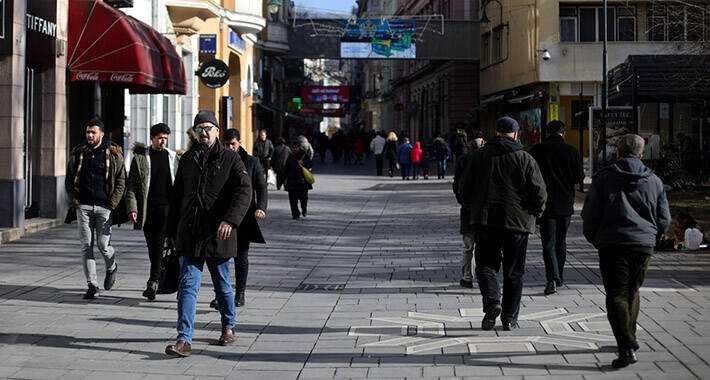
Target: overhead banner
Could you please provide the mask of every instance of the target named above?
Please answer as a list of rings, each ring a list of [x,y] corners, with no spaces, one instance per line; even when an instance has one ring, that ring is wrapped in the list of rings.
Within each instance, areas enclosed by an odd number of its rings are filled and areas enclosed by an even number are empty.
[[[350,86],[303,86],[301,90],[301,97],[304,103],[350,103]]]
[[[416,59],[416,46],[413,40],[417,33],[415,20],[364,19],[356,22],[347,24],[344,35],[341,39],[341,58],[384,59]]]

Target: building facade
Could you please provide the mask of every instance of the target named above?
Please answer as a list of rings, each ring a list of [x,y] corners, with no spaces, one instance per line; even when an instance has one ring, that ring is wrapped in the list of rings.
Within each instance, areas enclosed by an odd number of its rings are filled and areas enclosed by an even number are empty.
[[[495,118],[504,115],[511,115],[519,119],[523,127],[522,139],[525,144],[534,144],[544,136],[544,126],[548,120],[560,119],[569,127],[567,142],[578,147],[581,143],[585,156],[589,151],[588,110],[590,106],[601,106],[602,54],[604,23],[602,2],[549,0],[523,3],[512,0],[486,2],[486,21],[481,28],[481,119],[484,129],[491,132]],[[608,65],[609,70],[623,63],[631,55],[657,55],[708,54],[707,44],[710,27],[709,4],[704,1],[609,1],[607,17]],[[643,135],[659,134],[665,143],[674,137],[668,134],[668,126],[675,124],[677,132],[697,130],[700,119],[689,104],[640,104],[638,131]]]

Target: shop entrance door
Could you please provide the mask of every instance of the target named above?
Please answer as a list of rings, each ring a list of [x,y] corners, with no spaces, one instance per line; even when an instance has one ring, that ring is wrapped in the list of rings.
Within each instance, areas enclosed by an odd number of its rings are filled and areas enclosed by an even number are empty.
[[[39,216],[39,172],[40,159],[39,155],[41,146],[40,141],[41,111],[41,73],[35,68],[27,67],[25,76],[24,119],[24,147],[23,151],[24,157],[25,201],[25,219],[35,218]]]

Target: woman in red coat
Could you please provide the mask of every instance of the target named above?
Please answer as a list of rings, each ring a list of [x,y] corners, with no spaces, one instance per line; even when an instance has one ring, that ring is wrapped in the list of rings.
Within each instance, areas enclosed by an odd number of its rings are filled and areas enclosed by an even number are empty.
[[[417,141],[414,146],[411,152],[411,161],[413,169],[413,178],[414,180],[418,179],[418,176],[422,162],[423,156],[423,151],[421,147],[421,142]]]

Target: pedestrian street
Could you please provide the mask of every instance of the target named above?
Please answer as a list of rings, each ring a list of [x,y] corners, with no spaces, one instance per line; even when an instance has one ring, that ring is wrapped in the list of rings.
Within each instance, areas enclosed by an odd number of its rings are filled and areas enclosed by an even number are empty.
[[[539,236],[530,236],[519,330],[502,331],[499,320],[494,331],[481,331],[481,298],[477,288],[465,289],[459,286],[462,241],[458,231],[459,209],[452,193],[450,180],[402,181],[396,178],[372,176],[372,162],[364,166],[315,166],[316,184],[310,193],[308,217],[292,220],[285,191],[270,190],[268,216],[261,224],[267,245],[252,244],[251,271],[246,289],[246,305],[237,309],[236,344],[224,347],[215,344],[221,333],[220,314],[208,306],[214,295],[206,273],[199,297],[191,357],[178,359],[165,356],[164,347],[176,338],[176,295],[159,295],[153,303],[141,296],[148,270],[148,255],[143,234],[124,226],[115,229],[112,240],[119,267],[117,285],[94,300],[81,299],[85,289],[76,225],[58,227],[0,246],[0,378],[133,379],[233,378],[237,379],[396,378],[612,379],[681,379],[710,378],[710,315],[708,311],[710,260],[709,256],[678,253],[657,253],[652,259],[641,294],[638,363],[617,371],[608,364],[616,357],[616,347],[605,312],[605,302],[595,250],[582,238],[578,204],[568,238],[568,266],[564,284],[555,295],[544,296],[545,276]]]

